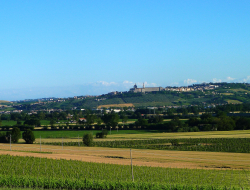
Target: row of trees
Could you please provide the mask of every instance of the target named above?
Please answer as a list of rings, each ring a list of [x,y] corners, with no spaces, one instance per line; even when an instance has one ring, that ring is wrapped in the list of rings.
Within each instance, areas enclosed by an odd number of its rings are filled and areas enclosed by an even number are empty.
[[[34,140],[35,142],[35,137],[33,131],[29,129],[25,131],[22,134],[19,128],[15,127],[11,130],[13,131],[4,132],[0,132],[0,142],[2,143],[6,143],[10,142],[14,143],[18,143],[19,139],[22,137],[28,145],[29,144],[33,144]]]

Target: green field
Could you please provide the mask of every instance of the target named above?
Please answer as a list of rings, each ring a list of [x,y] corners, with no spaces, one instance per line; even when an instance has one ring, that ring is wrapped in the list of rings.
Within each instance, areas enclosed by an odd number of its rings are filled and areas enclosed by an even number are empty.
[[[188,132],[174,132],[168,133],[164,131],[154,130],[117,130],[112,130],[110,136],[110,132],[108,129],[108,134],[107,139],[139,139],[172,138],[250,138],[250,130],[246,130],[224,131],[220,131]],[[98,130],[55,130],[57,131],[50,130],[44,131],[40,131],[36,130],[38,131],[34,131],[35,137],[38,138],[51,138],[77,138],[79,134],[80,138],[81,137],[86,133],[93,133],[94,136],[97,132],[102,132]]]
[[[230,104],[242,104],[242,102],[237,100],[225,100]]]
[[[93,163],[61,159],[57,160],[44,158],[26,157],[3,155],[1,155],[0,186],[11,187],[49,188],[53,189],[57,188],[80,189],[143,189],[171,189],[171,187],[174,189],[215,189],[228,188],[245,189],[249,188],[249,181],[250,171],[246,170],[214,170],[192,169],[167,168],[138,166],[134,166],[133,169],[134,183],[132,179],[131,167],[127,165],[122,165],[98,163]]]
[[[6,120],[2,120],[2,126],[13,126],[17,124],[17,121],[12,120],[8,121]]]
[[[87,133],[91,133],[94,135],[101,132],[101,130],[71,130],[58,130],[54,131],[50,130],[44,131],[38,131],[38,130],[33,132],[36,138],[44,138],[78,138],[78,136],[79,134],[79,137],[83,137],[83,135]],[[111,136],[110,134],[110,130],[108,130],[108,137],[117,135],[121,135],[138,134],[147,134],[154,133],[158,133],[161,131],[154,130],[156,131],[140,130],[118,130],[118,133],[117,130],[111,130]]]

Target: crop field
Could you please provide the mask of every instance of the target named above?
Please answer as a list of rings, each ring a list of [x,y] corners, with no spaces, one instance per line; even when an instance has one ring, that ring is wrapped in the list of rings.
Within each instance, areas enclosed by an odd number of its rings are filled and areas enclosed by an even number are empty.
[[[93,142],[93,146],[99,147],[122,148],[145,149],[166,150],[189,151],[195,151],[218,152],[229,152],[246,153],[250,153],[250,139],[248,138],[193,138],[195,139],[187,138],[181,139],[156,139],[138,140],[104,141]],[[65,142],[64,144],[67,146],[84,146],[83,142]],[[49,142],[44,142],[44,144],[51,145],[62,145],[62,142],[51,142],[47,141]]]
[[[128,140],[151,139],[172,139],[179,138],[177,139],[188,138],[250,138],[250,130],[228,131],[220,131],[198,132],[188,132],[168,133],[157,130],[117,130],[111,130],[111,135],[109,130],[107,138],[101,139],[94,139],[94,141],[103,141],[124,140]],[[94,130],[59,130],[54,131],[52,130],[42,131],[36,130],[38,131],[34,131],[34,136],[35,134],[36,139],[35,143],[40,143],[40,136],[42,143],[47,142],[61,142],[63,137],[63,142],[77,142],[82,140],[83,135],[87,133],[92,133],[95,137],[95,134],[102,131]],[[20,141],[21,143],[25,143],[21,138]]]
[[[231,169],[250,169],[249,153],[213,152],[189,151],[158,150],[142,149],[132,149],[133,157],[133,161],[134,165],[142,166],[161,167],[187,168],[214,169],[226,168]],[[89,147],[67,146],[64,144],[63,146],[47,145],[41,144],[41,148],[39,144],[28,145],[30,144],[13,144],[10,152],[10,145],[6,144],[0,144],[0,154],[5,154],[25,156],[44,157],[56,159],[63,159],[80,160],[88,162],[107,163],[119,164],[126,165],[130,165],[130,149],[126,148],[93,147]]]
[[[101,139],[105,141],[111,139],[117,140],[124,139],[128,140],[131,139],[151,139],[172,138],[179,138],[177,139],[184,138],[250,138],[250,130],[246,130],[224,131],[218,131],[196,132],[172,132],[172,133],[156,130],[117,130],[112,130],[110,135],[110,130],[107,138],[103,139]],[[35,137],[44,139],[51,138],[71,138],[73,142],[79,135],[80,139],[84,134],[89,133],[93,133],[93,135],[101,131],[95,130],[55,130],[57,131],[50,130],[44,131],[40,131],[36,130],[38,131],[34,131]]]
[[[220,94],[228,96],[233,95],[235,94],[231,93],[220,93]]]
[[[98,109],[103,108],[117,107],[121,108],[119,107],[134,107],[134,104],[130,103],[125,103],[123,104],[112,104],[104,105],[100,105],[97,107]]]
[[[85,131],[67,131],[57,131],[35,131],[36,135],[45,137],[52,134],[56,134],[62,137],[42,138],[42,144],[39,137],[35,144],[0,144],[0,186],[3,190],[15,187],[38,189],[131,189],[174,189],[178,190],[187,189],[250,189],[250,153],[241,153],[236,151],[240,150],[243,152],[249,149],[249,139],[250,131],[226,131],[174,133],[159,133],[159,131],[134,130],[126,131],[112,131],[112,135],[108,135],[107,139],[95,139],[95,147],[90,147],[82,146],[82,133],[79,137],[77,133]],[[173,146],[170,139],[178,139],[179,146]],[[215,151],[211,150],[201,150],[207,146],[215,147]],[[132,158],[134,182],[132,178],[131,157]],[[71,137],[67,138],[63,135],[72,132]],[[55,145],[47,145],[46,142],[54,142]],[[170,149],[159,149],[159,147],[170,147]],[[233,147],[232,151],[228,153],[228,147]],[[144,149],[148,146],[153,146],[149,149]],[[190,147],[189,149],[181,150],[186,147]],[[131,132],[135,134],[127,134]],[[184,144],[188,142],[188,146]]]
[[[236,100],[225,100],[230,104],[242,104],[243,102]]]
[[[173,189],[176,185],[179,189],[192,188],[197,187],[205,189],[209,187],[218,188],[236,188],[246,189],[249,185],[249,179],[250,173],[248,169],[222,169],[225,168],[231,168],[224,163],[223,162],[223,167],[213,166],[217,169],[192,169],[172,167],[150,167],[137,165],[136,158],[140,152],[133,152],[135,162],[133,168],[134,183],[132,179],[131,167],[129,165],[129,151],[126,151],[127,155],[126,157],[111,156],[106,156],[106,159],[111,159],[109,163],[104,163],[105,157],[100,163],[86,162],[78,156],[76,160],[72,159],[68,160],[63,158],[54,157],[54,159],[37,157],[38,156],[35,152],[33,156],[21,154],[25,152],[11,152],[11,154],[16,153],[22,156],[1,155],[0,158],[1,162],[0,181],[0,186],[10,187],[11,186],[31,187],[50,188],[62,188],[83,189],[87,186],[92,189],[169,189],[171,185]],[[127,160],[128,164],[115,164],[114,159]],[[106,154],[104,150],[101,154]],[[154,155],[158,157],[160,155]]]

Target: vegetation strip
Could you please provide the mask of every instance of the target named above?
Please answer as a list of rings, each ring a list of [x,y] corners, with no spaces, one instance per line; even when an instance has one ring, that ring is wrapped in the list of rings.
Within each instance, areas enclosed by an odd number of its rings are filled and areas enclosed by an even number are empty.
[[[250,171],[246,170],[213,170],[191,169],[163,168],[156,167],[134,166],[133,169],[135,182],[132,182],[131,175],[131,166],[123,165],[91,163],[69,160],[56,160],[43,158],[27,157],[4,155],[0,155],[0,168],[0,187],[20,187],[39,188],[76,189],[205,189],[249,189],[249,181]]]
[[[175,185],[169,184],[151,183],[143,182],[145,183],[131,182],[122,182],[120,181],[114,182],[99,180],[91,180],[87,179],[83,180],[61,179],[49,178],[44,177],[18,176],[6,176],[0,175],[0,187],[21,187],[49,189],[61,189],[61,188],[65,189],[88,190],[116,190],[114,189],[121,190],[178,190],[227,190],[228,188],[223,186],[219,187],[215,187],[211,185],[204,186],[202,185],[183,185],[173,184]],[[233,190],[243,189],[240,187],[234,187],[230,188]],[[250,188],[243,188],[247,190]]]
[[[123,148],[144,149],[167,150],[190,151],[198,151],[221,152],[225,152],[246,153],[250,153],[250,138],[183,138],[179,139],[160,139],[138,140],[128,140],[116,141],[118,140],[112,141],[104,141],[92,142],[91,146],[103,147],[118,148]],[[64,146],[84,146],[84,142],[64,142]],[[61,145],[62,142],[45,142],[42,144],[53,145]]]

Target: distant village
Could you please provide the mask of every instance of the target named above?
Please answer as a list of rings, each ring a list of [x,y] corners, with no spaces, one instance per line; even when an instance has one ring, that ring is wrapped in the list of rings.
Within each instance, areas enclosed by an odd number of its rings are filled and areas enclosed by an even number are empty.
[[[160,87],[145,87],[144,82],[142,88],[137,88],[139,87],[135,84],[133,88],[132,88],[127,92],[118,92],[118,91],[107,93],[110,95],[114,95],[124,93],[147,93],[151,92],[168,91],[184,92],[197,91],[212,90],[219,87],[220,86],[219,84],[207,83],[198,84],[194,84],[190,86],[183,86],[179,87],[173,86],[175,87],[170,86],[164,87],[166,88]]]

